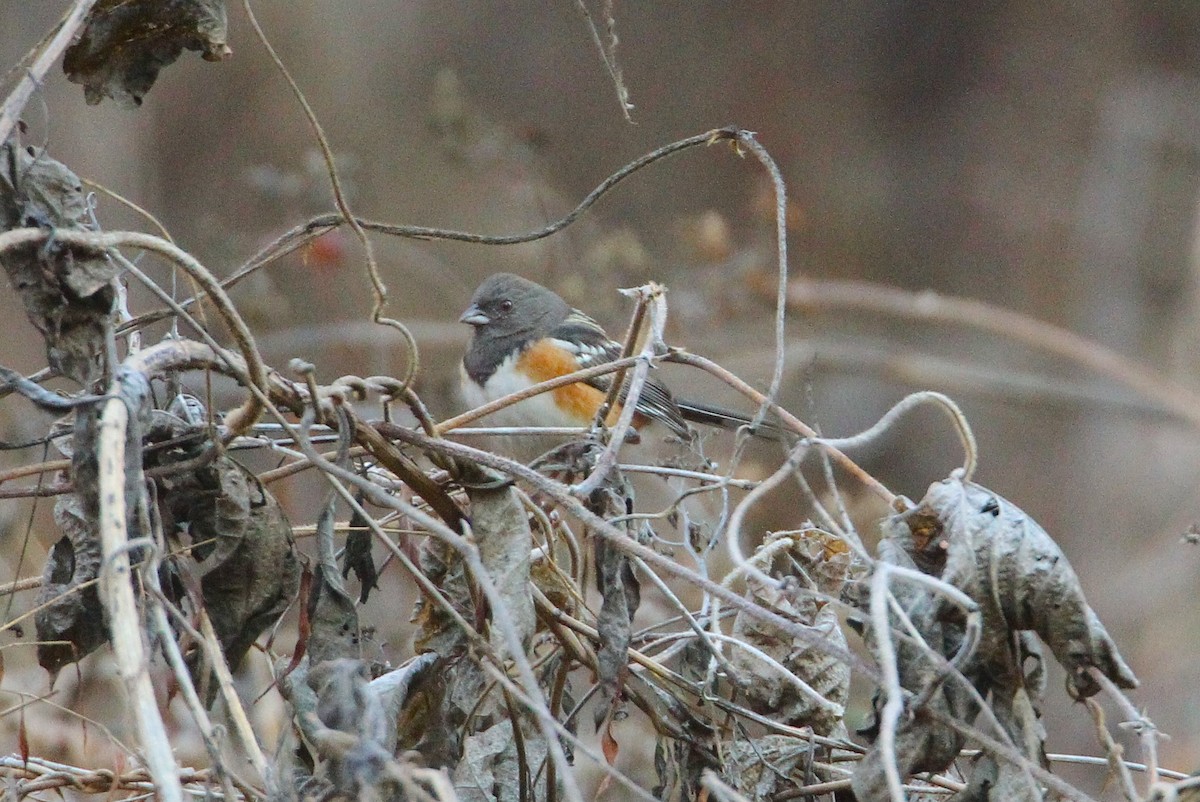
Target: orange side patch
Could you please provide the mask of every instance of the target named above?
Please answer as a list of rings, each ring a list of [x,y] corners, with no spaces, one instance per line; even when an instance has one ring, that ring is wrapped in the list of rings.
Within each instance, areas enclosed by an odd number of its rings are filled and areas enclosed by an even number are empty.
[[[575,358],[552,344],[544,341],[531,346],[521,354],[518,367],[535,382],[541,382],[569,374],[578,369]],[[604,400],[606,393],[581,381],[551,391],[557,406],[565,412],[578,420],[581,426],[589,423]],[[613,411],[619,414],[619,407]]]

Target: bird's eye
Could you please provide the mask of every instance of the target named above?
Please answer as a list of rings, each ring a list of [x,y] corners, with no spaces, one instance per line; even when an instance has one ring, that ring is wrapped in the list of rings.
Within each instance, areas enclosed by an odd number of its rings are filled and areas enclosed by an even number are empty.
[[[512,300],[504,299],[499,305],[500,310],[503,312],[508,312],[512,310],[514,304]]]

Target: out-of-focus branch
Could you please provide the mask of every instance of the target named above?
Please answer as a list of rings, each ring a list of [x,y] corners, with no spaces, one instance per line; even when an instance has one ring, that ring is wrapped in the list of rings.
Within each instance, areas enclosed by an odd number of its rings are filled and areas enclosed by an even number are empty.
[[[1096,342],[1071,331],[1017,312],[976,300],[942,295],[931,291],[915,292],[866,282],[823,280],[801,277],[790,280],[787,295],[789,309],[812,314],[842,310],[851,310],[888,315],[924,322],[960,325],[1019,341],[1029,347],[1063,357],[1127,386],[1146,398],[1153,400],[1195,426],[1200,427],[1200,395]]]

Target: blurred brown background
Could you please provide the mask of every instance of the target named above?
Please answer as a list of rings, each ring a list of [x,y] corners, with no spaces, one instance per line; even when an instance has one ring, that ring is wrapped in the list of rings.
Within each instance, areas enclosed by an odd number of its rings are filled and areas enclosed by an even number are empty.
[[[1199,388],[1196,275],[1200,132],[1200,5],[1191,2],[1137,3],[690,2],[617,4],[618,52],[637,125],[626,124],[584,21],[572,3],[312,2],[258,2],[259,18],[323,122],[349,183],[354,210],[371,219],[499,233],[526,231],[558,217],[620,165],[669,141],[731,123],[756,131],[789,182],[792,275],[861,279],[987,300],[1084,333],[1188,387]],[[1179,541],[1200,512],[1198,432],[1111,382],[993,335],[834,310],[792,321],[786,403],[829,434],[857,431],[914,388],[944,389],[962,404],[980,439],[980,480],[1023,507],[1061,542],[1099,613],[1144,684],[1134,698],[1173,739],[1164,746],[1168,766],[1190,770],[1200,764],[1200,548]],[[671,287],[671,342],[715,358],[760,385],[770,375],[771,307],[750,285],[774,269],[769,187],[758,164],[720,147],[690,151],[640,173],[602,200],[581,223],[541,243],[505,248],[376,239],[392,297],[389,313],[411,323],[423,346],[422,392],[440,413],[454,408],[448,389],[467,331],[454,322],[479,278],[501,268],[547,282],[619,331],[628,308],[614,289],[655,278]],[[32,143],[45,139],[54,157],[154,212],[182,246],[223,276],[284,230],[332,207],[309,127],[236,4],[230,11],[231,60],[210,65],[189,54],[165,70],[139,110],[89,106],[57,70],[25,112]],[[275,366],[297,355],[314,361],[323,377],[403,371],[395,337],[368,326],[369,292],[354,239],[340,235],[261,274],[234,294]],[[916,497],[960,460],[956,442],[939,416],[921,412],[863,459],[893,489]],[[51,28],[65,3],[0,0],[0,64],[12,65]],[[27,373],[44,364],[40,343],[11,293],[3,293],[2,362]],[[1086,714],[1069,706],[1054,679],[1050,750],[1098,753]],[[46,422],[11,398],[0,410],[5,438],[38,433]],[[29,505],[0,501],[9,554],[19,546]],[[103,197],[97,215],[107,229],[145,225]],[[794,525],[786,506],[763,526]],[[27,556],[22,574],[35,573],[41,552]],[[35,552],[53,541],[42,529]]]

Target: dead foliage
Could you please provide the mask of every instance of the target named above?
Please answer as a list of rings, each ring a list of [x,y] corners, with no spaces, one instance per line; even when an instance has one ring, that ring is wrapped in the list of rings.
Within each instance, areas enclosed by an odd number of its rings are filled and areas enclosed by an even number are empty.
[[[1042,717],[1047,653],[1065,669],[1071,699],[1137,687],[1137,680],[1084,597],[1083,584],[1049,534],[1015,505],[970,480],[975,458],[969,426],[948,398],[920,393],[898,410],[929,402],[949,411],[968,451],[966,464],[915,504],[893,494],[800,420],[731,373],[661,342],[667,304],[661,287],[643,288],[623,360],[599,370],[624,371],[633,396],[652,365],[674,360],[711,373],[759,407],[776,460],[775,472],[761,481],[738,475],[744,432],[721,469],[706,456],[704,438],[665,443],[647,465],[625,461],[626,431],[598,426],[545,455],[534,468],[444,436],[472,420],[433,421],[412,387],[386,376],[319,382],[329,366],[264,364],[248,327],[211,272],[174,246],[147,235],[99,231],[71,170],[14,138],[0,147],[0,260],[46,345],[48,375],[72,378],[83,390],[66,399],[9,370],[3,374],[6,404],[30,403],[58,417],[55,443],[69,463],[50,466],[58,538],[42,569],[34,616],[39,660],[51,679],[96,650],[145,648],[125,679],[140,750],[124,756],[147,770],[112,774],[64,769],[50,779],[37,755],[3,763],[13,798],[67,785],[84,794],[153,789],[165,799],[180,799],[181,785],[248,798],[299,799],[579,800],[583,764],[601,775],[599,794],[614,798],[1034,800],[1087,797],[1052,772]],[[138,102],[163,67],[188,48],[215,59],[225,53],[225,8],[220,2],[97,3],[63,65],[93,103],[106,96]],[[152,282],[122,252],[150,252],[196,280],[232,338],[228,347],[197,333],[139,345],[128,336],[147,321],[171,317],[191,324],[190,301],[135,317],[115,304],[124,282]],[[356,230],[504,244],[544,236],[565,227],[606,190],[647,164],[682,150],[722,142],[756,157],[778,178],[771,159],[748,131],[722,128],[674,143],[624,167],[566,218],[532,234],[498,238],[355,221]],[[239,461],[239,448],[265,448],[287,441],[290,465],[317,470],[327,488],[306,549],[270,488],[290,469],[256,473]],[[415,656],[399,665],[360,618],[365,607],[391,603],[373,590],[382,571],[398,571],[420,596],[408,629]],[[162,704],[180,693],[212,759],[206,769],[179,771],[169,743],[161,742]],[[272,680],[252,692],[284,701],[274,743],[264,745],[229,674],[254,659],[270,665]],[[753,532],[745,516],[773,487],[791,487],[789,498],[812,517],[795,531]],[[844,490],[873,493],[890,505],[873,557],[841,504]],[[232,377],[247,397],[237,409],[218,409],[179,390],[197,372]],[[349,208],[299,226],[246,268],[268,268],[274,257],[345,221]],[[870,724],[853,737],[847,713],[855,674],[877,687]],[[631,476],[649,470],[671,499],[663,512],[648,508]],[[359,407],[367,399],[410,411],[418,425],[366,420]],[[836,461],[850,478],[817,497],[809,483]],[[149,674],[170,678],[170,694],[146,694]],[[1153,727],[1142,717],[1143,747],[1153,765]],[[219,698],[226,728],[209,720]],[[653,761],[635,769],[630,754]]]

